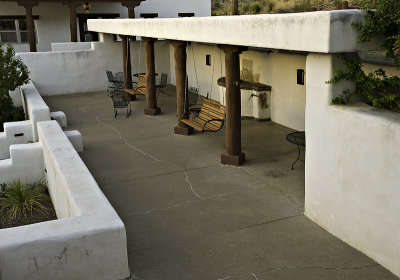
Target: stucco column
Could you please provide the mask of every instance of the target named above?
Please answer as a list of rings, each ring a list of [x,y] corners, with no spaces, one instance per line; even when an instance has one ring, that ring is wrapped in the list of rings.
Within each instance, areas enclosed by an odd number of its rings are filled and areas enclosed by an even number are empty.
[[[70,32],[71,42],[78,42],[77,36],[76,9],[78,7],[82,4],[81,3],[71,2],[62,3],[69,8],[70,20]]]
[[[146,42],[145,54],[146,68],[146,87],[147,91],[146,96],[146,100],[147,108],[144,109],[144,113],[147,115],[156,115],[161,113],[161,109],[157,105],[156,91],[155,72],[155,60],[154,47],[154,43],[158,39],[152,38],[143,37],[142,39]]]
[[[224,51],[225,55],[226,83],[226,125],[225,139],[226,145],[226,151],[221,156],[221,163],[231,165],[238,166],[243,163],[245,159],[245,155],[241,150],[241,102],[240,79],[240,63],[239,54],[248,49],[245,47],[226,45],[218,45],[218,47]]]
[[[186,52],[187,42],[179,41],[170,41],[174,49],[175,68],[176,80],[177,109],[177,113],[178,123],[174,130],[175,134],[188,135],[193,132],[193,128],[189,127],[180,121],[182,119],[188,119],[189,115],[188,105],[188,101],[186,97],[186,90],[187,86],[186,81],[186,68],[187,54]]]
[[[33,7],[38,5],[38,2],[32,1],[21,1],[17,4],[24,7],[26,12],[27,29],[28,33],[28,39],[30,48],[30,52],[35,52],[37,51],[36,42],[36,36],[35,32],[33,15],[32,10]]]

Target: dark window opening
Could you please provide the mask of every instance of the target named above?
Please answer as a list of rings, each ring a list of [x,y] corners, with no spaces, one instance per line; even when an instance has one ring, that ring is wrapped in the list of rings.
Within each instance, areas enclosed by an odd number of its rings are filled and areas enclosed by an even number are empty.
[[[158,13],[141,13],[140,16],[142,18],[156,18],[158,17]]]
[[[0,42],[15,43],[28,43],[27,32],[27,23],[25,17],[21,16],[0,16]],[[38,16],[34,16],[34,19],[38,19]],[[36,30],[33,31],[36,32]]]
[[[80,41],[83,42],[88,42],[97,41],[99,40],[97,32],[89,31],[87,27],[87,20],[90,19],[105,19],[116,18],[120,16],[120,15],[116,13],[114,14],[100,14],[93,13],[95,14],[77,14],[77,16],[79,24],[79,29]]]
[[[178,16],[181,17],[193,17],[196,15],[193,13],[178,13]]]
[[[206,64],[207,66],[211,66],[211,55],[208,55],[207,53],[206,58]]]
[[[304,69],[297,69],[297,84],[300,85],[304,85],[304,75],[305,77],[304,73],[305,75]]]

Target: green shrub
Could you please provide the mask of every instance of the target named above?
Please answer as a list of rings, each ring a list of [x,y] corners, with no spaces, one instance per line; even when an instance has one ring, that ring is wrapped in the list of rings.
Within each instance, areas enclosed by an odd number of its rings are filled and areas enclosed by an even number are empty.
[[[270,0],[266,2],[266,6],[268,9],[268,11],[273,11],[273,10],[275,7],[276,3],[273,1]]]
[[[259,14],[261,12],[262,8],[261,4],[259,2],[255,2],[251,4],[250,7],[250,11],[255,14]]]
[[[349,89],[345,90],[341,96],[337,97],[332,100],[332,104],[346,104],[356,100],[364,102],[374,107],[385,109],[397,112],[400,112],[400,77],[394,76],[387,76],[384,70],[379,69],[371,73],[366,74],[362,69],[362,65],[360,59],[357,57],[350,58],[343,55],[342,58],[345,68],[335,69],[334,78],[330,81],[327,82],[331,84],[336,84],[342,81],[351,81],[355,83],[355,90],[351,91]]]
[[[360,42],[368,42],[379,36],[383,35],[382,46],[386,51],[388,57],[393,58],[398,66],[400,65],[400,1],[396,0],[365,0],[360,3],[361,7],[365,12],[365,25],[355,24],[355,28],[360,32]]]
[[[39,212],[45,214],[48,209],[44,204],[50,200],[50,198],[46,192],[46,184],[41,180],[31,185],[22,184],[20,180],[16,180],[8,184],[5,188],[0,199],[0,209],[10,221],[18,219],[25,219],[29,216],[34,212]]]
[[[3,132],[3,123],[6,122],[22,120],[24,119],[21,109],[17,109],[13,104],[12,98],[10,97],[9,92],[26,83],[29,82],[29,72],[26,66],[19,57],[15,57],[15,51],[11,45],[4,46],[0,41],[0,128]]]

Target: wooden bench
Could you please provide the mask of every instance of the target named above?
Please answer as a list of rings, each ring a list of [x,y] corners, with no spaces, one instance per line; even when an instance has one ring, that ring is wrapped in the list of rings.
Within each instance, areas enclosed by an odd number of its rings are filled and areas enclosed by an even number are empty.
[[[202,132],[206,131],[217,132],[223,127],[225,118],[226,107],[222,105],[218,102],[214,100],[208,99],[203,99],[203,104],[200,111],[193,120],[182,119],[181,122],[182,122],[198,131]]]
[[[147,91],[146,86],[146,77],[144,74],[140,74],[138,78],[138,80],[135,87],[132,89],[125,88],[123,89],[124,91],[125,92],[132,95],[146,95]]]

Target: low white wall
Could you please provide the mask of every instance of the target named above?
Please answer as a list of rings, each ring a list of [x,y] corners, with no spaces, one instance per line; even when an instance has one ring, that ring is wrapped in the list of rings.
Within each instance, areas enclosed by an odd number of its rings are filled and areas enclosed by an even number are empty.
[[[20,87],[21,97],[23,104],[25,112],[26,118],[30,120],[31,122],[34,139],[34,141],[38,141],[37,123],[41,121],[46,121],[51,119],[50,114],[50,109],[44,101],[32,81],[26,85]]]
[[[18,55],[28,67],[31,78],[40,93],[44,96],[99,91],[104,91],[107,87],[106,69],[115,72],[122,72],[122,55],[121,42],[115,42],[112,35],[108,34],[104,35],[100,34],[100,42],[92,42],[91,50],[73,51],[41,52],[35,53],[19,53]],[[169,64],[168,42],[164,41],[158,41],[155,45],[155,50],[156,72],[169,74]],[[136,42],[131,46],[132,64],[132,73],[141,72],[145,72],[146,67],[145,62],[144,42]]]
[[[43,152],[44,160],[47,171],[48,187],[59,219],[25,226],[5,229],[0,230],[0,274],[2,280],[43,279],[63,280],[80,279],[115,280],[124,279],[130,275],[128,266],[126,236],[124,225],[99,188],[96,182],[55,120],[38,123],[38,129]]]
[[[333,234],[369,256],[400,277],[400,236],[398,230],[400,226],[400,186],[399,182],[400,166],[400,114],[372,108],[366,105],[342,106],[330,105],[332,99],[351,85],[342,84],[333,86],[324,83],[333,77],[333,69],[339,65],[339,61],[330,55],[310,54],[307,59],[307,95],[306,126],[307,148],[305,174],[305,214],[311,219]]]
[[[10,146],[13,144],[24,144],[30,141],[34,141],[32,126],[32,122],[29,120],[25,121],[13,122],[4,123],[4,132],[0,132],[0,160],[6,159],[10,158]]]
[[[51,50],[54,51],[71,51],[86,50],[90,50],[92,46],[91,42],[76,42],[72,43],[52,43],[51,46]]]
[[[40,143],[34,143],[30,144],[24,144],[12,145],[9,147],[10,153],[10,159],[0,160],[0,183],[8,183],[15,180],[19,180],[23,183],[33,183],[43,178],[45,174],[44,169],[44,163],[43,156],[42,147]]]

